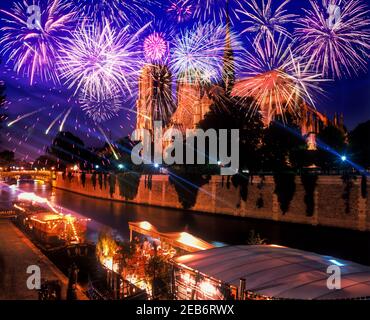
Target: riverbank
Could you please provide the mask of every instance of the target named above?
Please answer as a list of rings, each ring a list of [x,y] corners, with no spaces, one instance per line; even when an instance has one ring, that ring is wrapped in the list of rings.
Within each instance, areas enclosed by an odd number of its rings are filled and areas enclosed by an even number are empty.
[[[67,290],[68,280],[66,276],[31,242],[20,230],[16,228],[10,220],[4,219],[0,219],[0,267],[1,271],[0,278],[0,300],[38,300],[38,291],[27,289],[27,280],[30,274],[27,274],[27,267],[34,265],[40,267],[41,273],[41,278],[47,280],[59,280],[62,285],[62,298],[65,299]],[[77,291],[77,298],[80,300],[86,300],[87,298],[79,288]]]
[[[204,212],[217,215],[225,215],[285,222],[341,228],[362,231],[370,231],[370,195],[364,191],[364,182],[361,177],[346,179],[339,176],[316,176],[308,179],[296,176],[282,177],[280,180],[273,176],[255,177],[248,183],[234,183],[231,178],[216,176],[202,179],[198,176],[198,181],[192,184],[200,187],[196,188],[191,187],[191,181],[187,183],[176,181],[165,175],[126,177],[115,176],[114,180],[108,176],[74,174],[68,178],[59,173],[53,183],[53,187],[87,196],[97,198],[166,208],[181,209],[196,212]]]

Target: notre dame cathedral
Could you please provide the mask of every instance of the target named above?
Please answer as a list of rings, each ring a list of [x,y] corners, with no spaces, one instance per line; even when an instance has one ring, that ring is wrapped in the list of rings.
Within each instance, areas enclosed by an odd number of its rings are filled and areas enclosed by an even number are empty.
[[[158,65],[148,64],[142,69],[139,81],[139,91],[137,103],[137,120],[136,129],[146,129],[152,132],[154,121],[161,121],[164,125],[164,130],[174,127],[184,132],[189,129],[195,129],[198,124],[209,110],[215,98],[221,94],[237,98],[253,97],[252,89],[248,90],[249,85],[254,82],[255,78],[241,79],[235,80],[234,60],[231,39],[231,27],[229,17],[227,17],[226,25],[224,58],[223,63],[222,84],[204,85],[190,81],[177,81],[176,88],[172,87],[174,83],[171,72],[166,65]],[[316,150],[316,135],[324,128],[330,124],[336,126],[345,132],[343,115],[335,115],[332,121],[326,116],[307,104],[302,102],[297,122],[301,129],[302,136],[306,138],[308,150]],[[264,125],[268,126],[272,120],[267,104],[258,106]],[[273,77],[274,70],[255,77]],[[176,89],[176,99],[173,98],[173,89]]]

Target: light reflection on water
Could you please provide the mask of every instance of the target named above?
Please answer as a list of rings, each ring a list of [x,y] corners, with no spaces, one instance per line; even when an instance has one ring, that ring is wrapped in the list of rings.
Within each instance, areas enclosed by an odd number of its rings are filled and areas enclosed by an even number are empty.
[[[91,241],[96,241],[101,230],[105,228],[112,228],[117,236],[123,239],[129,239],[128,221],[148,221],[163,232],[185,231],[216,245],[233,244],[246,244],[251,230],[259,234],[261,238],[267,239],[268,243],[301,249],[370,265],[370,233],[340,229],[310,226],[264,220],[239,218],[235,217],[200,213],[193,213],[188,211],[162,208],[111,201],[95,199],[56,189],[51,189],[49,185],[37,184],[22,184],[18,187],[27,192],[34,192],[40,196],[49,198],[54,204],[64,207],[64,214],[69,210],[74,214],[78,214],[91,219],[88,230],[87,238]],[[1,187],[7,191],[1,191],[0,198],[0,207],[11,206],[11,201],[16,199],[16,189],[7,187]]]

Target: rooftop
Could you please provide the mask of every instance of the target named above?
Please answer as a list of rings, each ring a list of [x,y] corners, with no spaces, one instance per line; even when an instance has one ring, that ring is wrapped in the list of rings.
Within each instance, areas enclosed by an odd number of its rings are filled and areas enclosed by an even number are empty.
[[[309,300],[314,299],[324,300],[333,299],[352,299],[364,297],[370,297],[370,267],[347,261],[341,260],[331,257],[289,248],[271,245],[258,245],[256,246],[233,246],[217,248],[193,253],[176,258],[176,262],[184,266],[230,285],[238,286],[241,278],[246,278],[246,289],[260,295],[276,298]],[[341,290],[328,290],[327,281],[330,276],[327,272],[327,268],[332,265],[340,266],[341,272]]]

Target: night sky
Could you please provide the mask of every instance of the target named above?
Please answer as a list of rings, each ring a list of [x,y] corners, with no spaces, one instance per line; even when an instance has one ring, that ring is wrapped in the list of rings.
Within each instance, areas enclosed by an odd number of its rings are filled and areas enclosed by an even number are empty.
[[[55,86],[52,82],[48,83],[38,80],[30,87],[28,78],[13,71],[13,62],[5,63],[8,57],[2,57],[2,62],[0,66],[0,79],[6,82],[7,107],[6,111],[10,122],[20,116],[43,108],[43,110],[18,122],[9,128],[5,128],[2,134],[4,138],[1,144],[0,149],[9,149],[15,151],[18,158],[31,160],[44,153],[44,148],[49,145],[53,137],[58,132],[59,125],[54,126],[49,135],[45,135],[45,130],[58,114],[68,107],[73,106],[72,111],[64,128],[81,137],[89,145],[98,146],[105,142],[93,122],[87,118],[85,114],[80,108],[75,98],[71,98],[74,90],[69,90],[62,86]],[[327,113],[330,118],[335,112],[344,113],[345,125],[352,130],[358,123],[370,120],[370,71],[357,77],[350,79],[332,82],[325,85],[326,97],[321,99],[317,105],[318,110],[323,113]],[[134,128],[136,118],[135,113],[122,110],[117,117],[102,124],[102,128],[113,140],[131,133]],[[192,26],[197,19],[190,20],[183,23],[178,23],[169,16],[166,11],[170,0],[161,0],[162,6],[154,9],[155,18],[145,17],[141,23],[145,23],[151,19],[157,23],[160,19],[172,24],[175,32]],[[286,7],[296,14],[302,14],[302,7],[308,5],[308,0],[294,0]],[[1,0],[0,9],[9,10],[15,2],[8,0]],[[243,29],[243,25],[234,18],[233,30],[237,35]],[[136,97],[134,96],[124,103],[126,108],[134,108]],[[4,26],[4,21],[0,20],[0,28]],[[242,39],[248,35],[242,35]],[[244,45],[248,47],[246,40]],[[0,18],[4,15],[0,13]],[[370,0],[366,0],[370,4]]]

